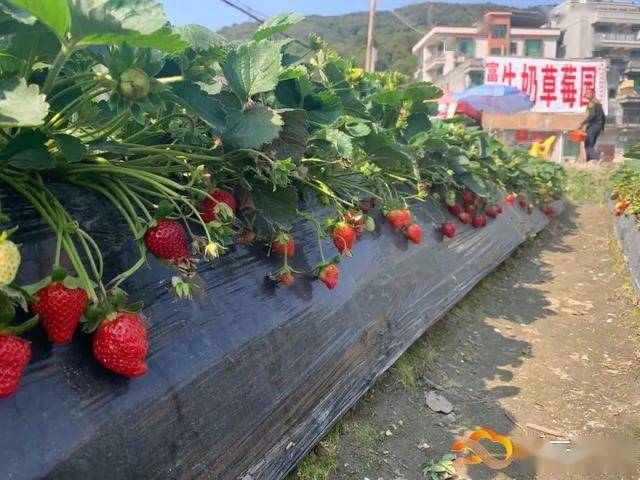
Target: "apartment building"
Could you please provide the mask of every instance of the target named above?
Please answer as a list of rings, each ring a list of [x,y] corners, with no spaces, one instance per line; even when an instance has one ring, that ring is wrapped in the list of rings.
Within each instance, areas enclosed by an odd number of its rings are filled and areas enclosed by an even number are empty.
[[[561,34],[559,29],[542,27],[548,19],[539,12],[487,12],[482,19],[470,26],[434,26],[413,48],[413,52],[420,57],[420,66],[416,76],[422,80],[429,81],[452,91],[459,91],[469,87],[483,83],[484,77],[483,58],[494,55],[556,58],[558,42]]]
[[[634,0],[567,0],[550,10],[549,18],[550,25],[561,30],[562,34],[559,43],[559,56],[567,58],[605,58],[608,62],[607,82],[609,89],[609,100],[608,131],[603,140],[612,142],[623,148],[640,140],[640,38],[640,9]]]

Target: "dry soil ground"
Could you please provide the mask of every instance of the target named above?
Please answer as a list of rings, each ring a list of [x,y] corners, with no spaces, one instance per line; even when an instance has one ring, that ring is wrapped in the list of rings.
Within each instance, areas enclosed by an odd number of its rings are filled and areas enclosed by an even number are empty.
[[[605,207],[598,204],[572,205],[544,232],[521,249],[475,288],[473,292],[420,340],[385,375],[300,466],[298,473],[291,476],[311,480],[337,479],[406,480],[423,479],[422,466],[427,460],[440,460],[458,436],[481,425],[500,433],[541,435],[527,423],[571,435],[614,430],[638,433],[640,422],[640,317],[622,260],[612,237],[612,217]],[[472,479],[497,478],[530,479],[539,478],[586,478],[582,476],[543,476],[531,462],[515,462],[504,471],[492,471],[482,464],[468,468]],[[425,394],[433,389],[453,404],[453,414],[434,413],[425,403]]]

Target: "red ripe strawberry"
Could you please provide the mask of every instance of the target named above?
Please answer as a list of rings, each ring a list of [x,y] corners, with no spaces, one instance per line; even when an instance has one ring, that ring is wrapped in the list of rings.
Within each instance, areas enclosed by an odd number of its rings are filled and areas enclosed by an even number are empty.
[[[492,205],[488,207],[487,207],[485,212],[488,217],[495,218],[498,216],[498,212],[496,207]]]
[[[550,206],[543,206],[545,207],[541,207],[541,210],[545,215],[550,216],[554,216],[555,214],[556,213],[554,208]]]
[[[148,346],[146,328],[138,315],[122,312],[117,314],[115,320],[104,319],[95,334],[93,341],[93,349],[94,357],[106,368],[127,377],[137,377],[146,373],[148,369],[145,359],[148,352]]]
[[[318,279],[325,284],[327,288],[331,290],[335,288],[338,282],[339,278],[339,271],[338,267],[334,264],[330,264],[321,269]]]
[[[356,233],[354,228],[345,223],[339,223],[333,230],[332,235],[333,243],[341,254],[347,256],[351,256],[351,251],[356,241]]]
[[[513,193],[510,194],[506,196],[506,202],[510,205],[514,205],[515,202],[517,198],[517,195]]]
[[[472,215],[467,212],[461,212],[458,216],[459,221],[463,223],[464,224],[468,224],[470,223],[472,218],[471,216]]]
[[[529,204],[528,203],[526,199],[522,199],[519,201],[519,205],[524,208],[525,207]]]
[[[272,243],[271,247],[273,251],[285,257],[285,253],[288,258],[291,258],[294,254],[295,248],[295,244],[294,240],[292,236],[283,232],[278,234],[272,239]]]
[[[452,222],[446,221],[442,223],[441,227],[441,231],[445,237],[452,238],[456,237],[456,230],[455,226]]]
[[[472,214],[476,212],[477,208],[474,204],[466,204],[464,208],[465,212]]]
[[[356,237],[361,238],[363,234],[364,224],[364,216],[362,212],[354,210],[350,210],[350,211],[344,214],[343,218],[346,223],[348,223],[354,227],[356,231]]]
[[[277,277],[277,281],[283,285],[285,286],[289,286],[293,284],[295,280],[295,278],[292,274],[288,273],[282,273]]]
[[[189,257],[189,251],[184,228],[180,223],[174,220],[166,219],[158,219],[156,225],[147,229],[144,238],[147,249],[157,257],[165,260],[174,261],[178,261]]]
[[[405,214],[403,210],[393,210],[388,213],[386,217],[389,222],[394,228],[399,229],[403,227],[405,222]]]
[[[448,208],[449,212],[453,215],[459,215],[463,210],[463,208],[461,204],[457,203],[452,206],[449,206]]]
[[[214,221],[217,217],[216,212],[216,207],[218,203],[225,203],[232,211],[235,216],[237,209],[237,202],[233,194],[221,189],[215,189],[209,193],[213,198],[206,197],[202,202],[200,208],[200,212],[203,220],[207,223]]]
[[[499,215],[503,213],[503,209],[502,209],[501,205],[497,205],[496,207],[496,211],[498,215]]]
[[[88,301],[88,296],[85,290],[79,288],[71,289],[58,282],[47,285],[35,294],[35,300],[32,306],[33,312],[39,315],[40,322],[53,343],[62,344],[70,342]]]
[[[412,219],[411,212],[408,210],[402,210],[403,222],[403,223],[402,227],[408,228],[411,224]]]
[[[475,195],[469,190],[464,190],[462,194],[462,199],[465,204],[470,204],[474,202],[475,200]]]
[[[420,244],[422,239],[422,228],[418,224],[413,224],[408,227],[404,232],[405,237],[406,237],[411,241],[416,244]]]
[[[31,358],[31,348],[28,342],[20,338],[5,334],[0,334],[0,398],[10,397],[17,389],[24,371]]]
[[[479,228],[484,226],[485,222],[485,217],[482,215],[477,215],[473,217],[472,224],[474,228]]]

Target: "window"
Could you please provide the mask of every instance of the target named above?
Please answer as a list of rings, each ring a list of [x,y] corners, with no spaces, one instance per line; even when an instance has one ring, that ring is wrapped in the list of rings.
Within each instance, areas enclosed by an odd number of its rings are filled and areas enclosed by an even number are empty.
[[[436,53],[438,56],[442,56],[444,54],[445,46],[444,42],[440,41],[437,46]]]
[[[473,39],[465,38],[458,38],[456,42],[457,46],[457,51],[462,54],[471,57],[475,56],[475,42]]]
[[[640,59],[640,51],[638,50],[634,50],[630,52],[630,58],[635,59]]]
[[[525,40],[525,56],[532,57],[542,57],[542,40]]]
[[[484,73],[482,72],[470,72],[468,75],[468,82],[470,87],[481,85],[484,81]]]
[[[615,88],[610,88],[608,91],[608,98],[611,99],[615,98],[616,97],[617,89]]]
[[[517,55],[517,43],[515,42],[511,42],[510,45],[509,49],[509,53],[512,55]]]
[[[597,25],[594,27],[595,33],[610,33],[611,31],[611,27],[608,25]]]
[[[491,36],[494,38],[506,38],[507,34],[507,25],[492,25],[491,28]]]
[[[495,47],[497,48],[491,48],[491,55],[502,55],[502,49],[499,47]]]
[[[595,57],[608,57],[610,54],[610,50],[605,49],[603,50],[595,50],[592,52],[592,56]]]
[[[623,124],[629,125],[633,124],[634,125],[640,124],[640,109],[634,109],[625,108],[623,111]]]

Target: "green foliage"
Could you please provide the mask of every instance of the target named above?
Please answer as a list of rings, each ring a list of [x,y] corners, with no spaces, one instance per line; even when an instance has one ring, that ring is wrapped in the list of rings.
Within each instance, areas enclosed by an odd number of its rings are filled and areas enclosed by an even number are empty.
[[[288,238],[297,221],[311,221],[317,226],[319,243],[337,221],[358,218],[370,230],[375,223],[363,210],[407,208],[419,202],[459,196],[466,188],[485,198],[485,207],[498,201],[506,190],[528,195],[538,204],[560,195],[565,184],[562,168],[504,147],[489,134],[454,122],[430,120],[441,91],[429,83],[411,83],[399,73],[366,74],[312,36],[307,48],[273,37],[302,19],[294,14],[275,16],[250,40],[232,44],[201,27],[168,28],[160,5],[151,0],[65,0],[54,10],[37,1],[1,2],[0,65],[0,182],[27,198],[58,238],[53,270],[58,269],[63,250],[79,285],[89,293],[92,327],[113,309],[123,307],[121,284],[145,264],[147,253],[144,237],[160,216],[185,223],[193,255],[213,261],[242,237],[268,243],[275,235]],[[61,181],[106,197],[130,229],[130,239],[139,249],[139,259],[112,279],[104,278],[105,261],[100,248],[49,187]],[[194,291],[195,262],[189,257],[166,261],[180,275],[170,283],[177,296],[189,297]],[[286,254],[282,269],[268,277],[290,283],[296,274]],[[327,264],[321,249],[318,265]],[[214,196],[233,197],[227,203]]]
[[[632,215],[637,217],[640,213],[640,158],[636,158],[635,154],[631,153],[629,157],[633,159],[628,160],[612,173],[611,178],[612,185],[611,194],[612,199],[616,200],[616,215]]]
[[[445,454],[437,463],[432,460],[428,461],[423,467],[423,475],[430,480],[445,480],[459,478],[452,463],[456,457],[451,454]]]

